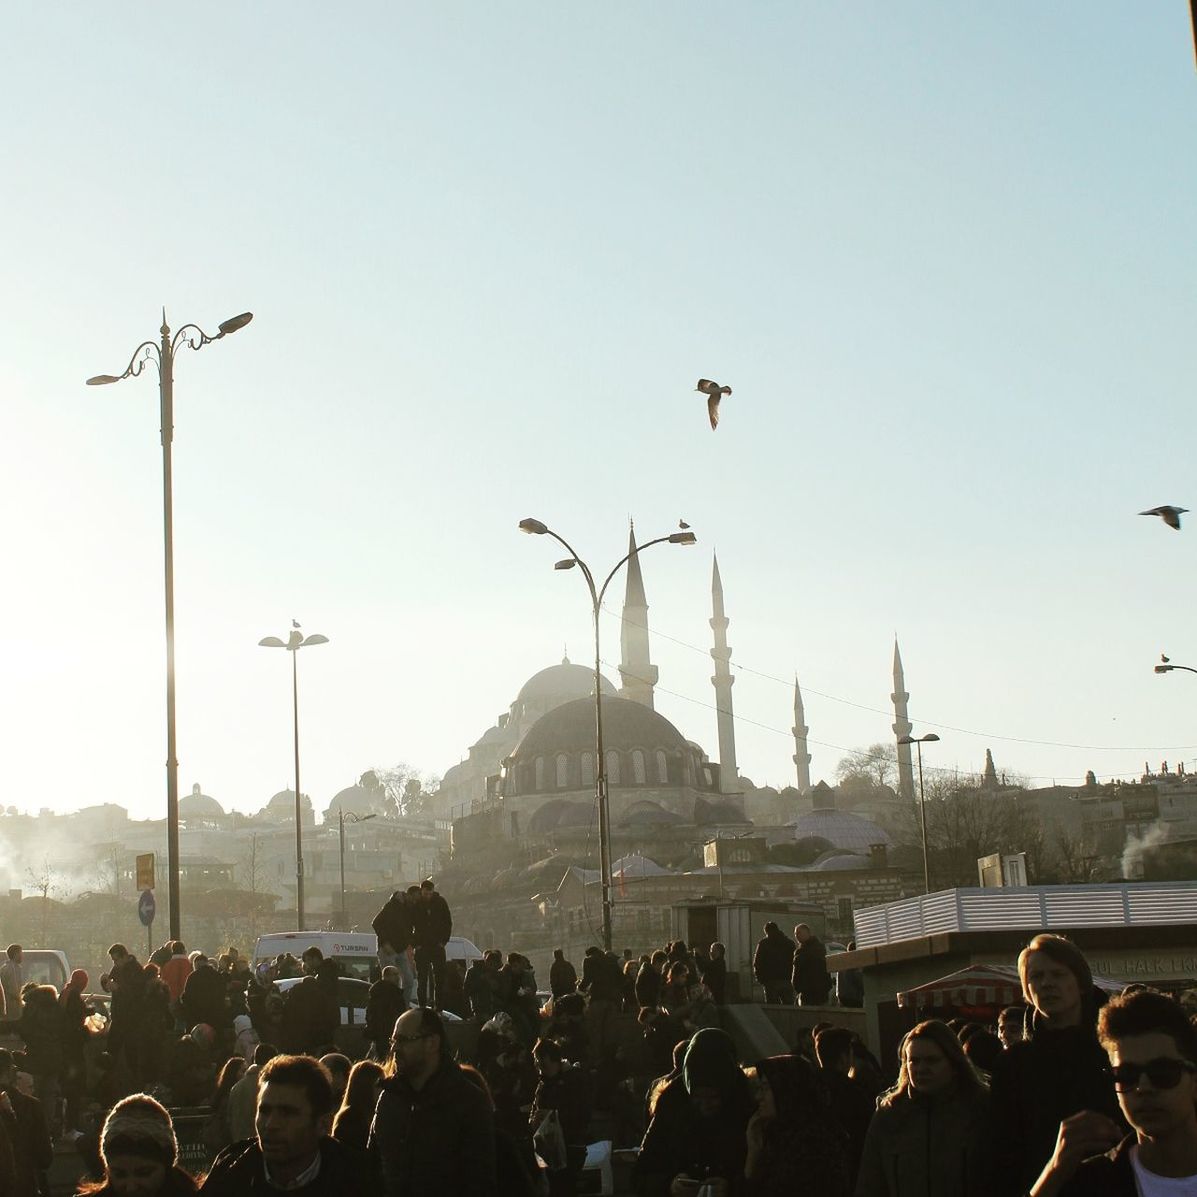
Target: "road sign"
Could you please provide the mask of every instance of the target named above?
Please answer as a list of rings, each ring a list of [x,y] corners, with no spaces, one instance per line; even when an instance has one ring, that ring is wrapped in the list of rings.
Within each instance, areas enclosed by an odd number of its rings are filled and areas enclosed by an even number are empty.
[[[140,890],[151,890],[155,888],[155,853],[136,855],[136,887]]]
[[[138,901],[138,915],[143,926],[150,927],[154,920],[156,909],[155,899],[152,890],[146,889],[141,894]]]

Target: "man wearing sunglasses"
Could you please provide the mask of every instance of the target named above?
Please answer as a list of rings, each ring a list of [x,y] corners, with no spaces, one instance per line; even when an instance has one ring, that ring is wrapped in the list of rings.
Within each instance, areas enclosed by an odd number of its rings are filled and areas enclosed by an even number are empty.
[[[1110,1077],[1123,1114],[1135,1131],[1118,1142],[1115,1124],[1088,1110],[1066,1119],[1060,1125],[1055,1152],[1031,1192],[1033,1197],[1176,1197],[1197,1194],[1197,1031],[1178,1002],[1160,993],[1144,990],[1116,997],[1101,1011],[1098,1023],[1099,1038],[1110,1059]]]

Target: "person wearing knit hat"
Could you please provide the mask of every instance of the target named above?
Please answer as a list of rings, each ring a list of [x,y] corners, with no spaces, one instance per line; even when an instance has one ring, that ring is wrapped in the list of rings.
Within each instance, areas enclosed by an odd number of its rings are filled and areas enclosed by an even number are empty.
[[[107,1116],[100,1137],[100,1153],[105,1175],[99,1182],[82,1186],[77,1193],[97,1197],[180,1197],[198,1192],[195,1180],[177,1165],[178,1145],[170,1114],[157,1100],[145,1094],[134,1094],[117,1103]]]

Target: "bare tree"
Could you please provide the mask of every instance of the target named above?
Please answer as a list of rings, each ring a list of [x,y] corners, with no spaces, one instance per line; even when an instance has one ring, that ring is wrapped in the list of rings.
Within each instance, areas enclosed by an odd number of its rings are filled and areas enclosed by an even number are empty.
[[[238,880],[240,888],[251,895],[251,901],[249,905],[250,927],[250,939],[257,941],[257,927],[258,897],[264,878],[263,868],[258,849],[258,837],[256,833],[250,836],[250,844],[238,866]]]
[[[427,816],[430,806],[430,800],[439,783],[439,778],[421,774],[418,770],[403,762],[387,768],[373,768],[366,777],[372,775],[381,787],[385,813],[390,817],[398,818]]]
[[[893,744],[877,743],[841,759],[836,768],[836,779],[847,788],[859,787],[876,788],[891,786],[896,776],[897,764],[896,748]]]
[[[55,869],[51,866],[48,856],[44,856],[40,866],[26,868],[26,881],[41,898],[41,927],[40,942],[42,946],[46,946],[48,937],[48,920],[51,895],[61,894],[64,888]]]

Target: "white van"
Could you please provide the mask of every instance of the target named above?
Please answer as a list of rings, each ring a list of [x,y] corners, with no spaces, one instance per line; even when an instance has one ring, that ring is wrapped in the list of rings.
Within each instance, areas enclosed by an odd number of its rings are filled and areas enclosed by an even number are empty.
[[[259,936],[255,944],[251,966],[255,974],[260,964],[271,961],[281,954],[290,953],[298,960],[309,947],[317,947],[325,959],[335,959],[341,968],[342,975],[369,982],[377,978],[379,971],[377,937],[372,933],[296,931]]]

